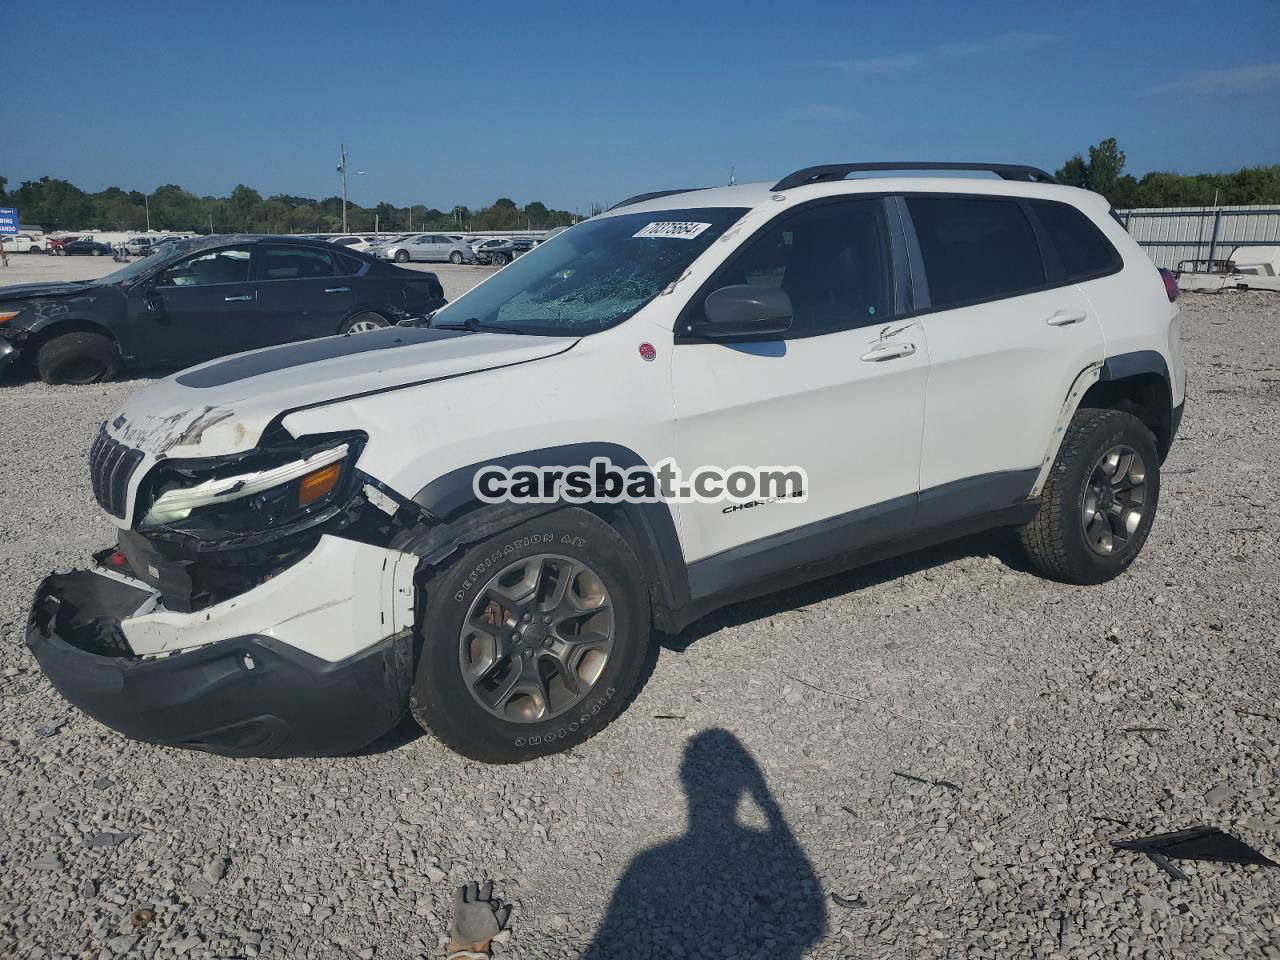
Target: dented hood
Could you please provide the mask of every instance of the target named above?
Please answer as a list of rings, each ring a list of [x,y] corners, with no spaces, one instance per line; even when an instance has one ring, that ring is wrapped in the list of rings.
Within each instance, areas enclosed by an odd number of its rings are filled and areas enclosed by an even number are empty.
[[[77,282],[44,282],[0,287],[0,302],[9,302],[41,298],[55,298],[85,294],[94,290],[102,284],[95,281]]]
[[[548,357],[571,348],[577,339],[395,327],[373,332],[313,340],[241,354],[191,368],[138,390],[106,427],[117,441],[142,451],[145,458],[137,478],[157,459],[219,456],[252,450],[271,421],[291,411]]]

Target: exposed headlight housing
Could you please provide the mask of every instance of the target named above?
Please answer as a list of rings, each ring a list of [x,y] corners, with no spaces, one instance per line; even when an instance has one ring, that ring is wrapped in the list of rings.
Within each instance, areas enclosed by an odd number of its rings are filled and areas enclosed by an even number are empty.
[[[317,442],[299,442],[230,462],[186,461],[164,465],[149,487],[150,504],[137,529],[150,535],[169,535],[213,543],[254,541],[289,534],[326,520],[341,509],[344,495],[349,498],[362,438],[347,437]]]

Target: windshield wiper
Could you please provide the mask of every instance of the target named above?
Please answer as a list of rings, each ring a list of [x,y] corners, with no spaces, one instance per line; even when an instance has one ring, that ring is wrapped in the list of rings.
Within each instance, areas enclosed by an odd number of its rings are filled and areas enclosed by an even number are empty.
[[[433,321],[431,326],[436,329],[464,329],[470,332],[493,332],[515,334],[521,334],[521,329],[502,324],[484,322],[475,317],[471,317],[457,323],[438,324]]]

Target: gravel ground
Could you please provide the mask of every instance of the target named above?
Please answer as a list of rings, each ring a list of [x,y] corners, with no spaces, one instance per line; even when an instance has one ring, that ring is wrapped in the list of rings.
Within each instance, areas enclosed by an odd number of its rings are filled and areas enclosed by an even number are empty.
[[[83,456],[97,425],[137,384],[51,389],[33,383],[0,389],[0,488],[7,492],[0,531],[0,956],[437,957],[454,884],[488,876],[515,907],[510,935],[497,952],[526,958],[711,956],[907,958],[1280,957],[1280,870],[1182,861],[1190,880],[1176,882],[1141,856],[1113,852],[1109,841],[1204,824],[1218,825],[1280,860],[1278,585],[1280,578],[1280,297],[1238,293],[1182,298],[1190,381],[1188,416],[1166,468],[1160,513],[1146,551],[1125,577],[1100,587],[1070,588],[1029,574],[1006,536],[976,538],[725,610],[664,644],[644,691],[617,723],[573,753],[514,767],[484,767],[459,758],[408,726],[359,756],[325,760],[239,761],[130,743],[74,711],[54,694],[21,643],[27,601],[42,574],[81,565],[113,532],[91,501]],[[139,907],[155,913],[139,931],[130,922]]]

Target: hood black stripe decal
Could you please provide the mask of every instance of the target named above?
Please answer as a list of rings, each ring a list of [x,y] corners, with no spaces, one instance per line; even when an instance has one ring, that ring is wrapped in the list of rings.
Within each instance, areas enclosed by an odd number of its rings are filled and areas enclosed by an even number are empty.
[[[222,386],[242,380],[306,364],[379,350],[407,347],[469,334],[465,331],[426,328],[392,327],[382,330],[302,341],[255,351],[218,362],[178,375],[176,382],[180,385],[199,389]]]

